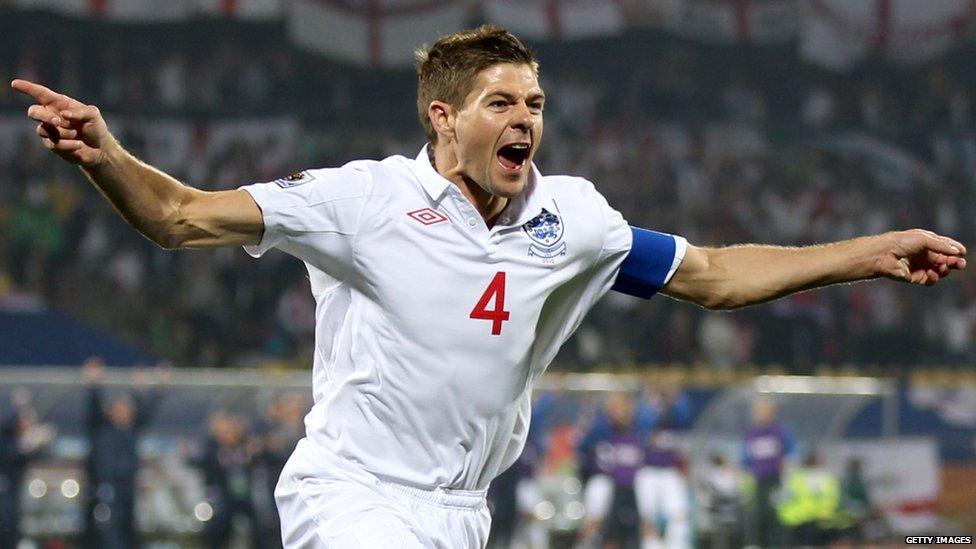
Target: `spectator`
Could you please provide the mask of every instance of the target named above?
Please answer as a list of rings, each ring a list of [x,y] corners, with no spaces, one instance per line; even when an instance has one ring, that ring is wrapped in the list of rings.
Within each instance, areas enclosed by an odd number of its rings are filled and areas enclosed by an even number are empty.
[[[607,397],[603,409],[604,415],[599,415],[590,432],[583,438],[580,449],[583,454],[593,453],[588,460],[595,465],[595,472],[587,481],[584,493],[586,516],[580,535],[581,543],[602,547],[608,544],[615,546],[632,547],[639,543],[640,531],[640,522],[634,488],[635,475],[644,462],[644,448],[638,436],[634,421],[635,404],[633,395],[625,393],[614,393]]]
[[[269,406],[265,415],[265,424],[262,432],[256,433],[261,437],[262,445],[259,461],[264,473],[264,483],[259,492],[264,498],[264,503],[258,505],[261,525],[263,530],[261,547],[280,545],[279,518],[274,499],[274,490],[281,472],[297,443],[305,434],[303,418],[310,407],[307,395],[295,392],[279,395]]]
[[[208,502],[214,512],[204,531],[207,547],[216,548],[230,547],[234,534],[234,519],[240,515],[248,521],[252,545],[261,544],[262,535],[253,500],[253,470],[259,448],[253,439],[249,439],[246,422],[238,416],[219,409],[210,418],[208,435],[203,446],[203,453],[196,464],[203,470]]]
[[[709,457],[709,465],[698,475],[696,486],[701,519],[698,523],[697,542],[695,546],[710,549],[731,549],[743,546],[744,518],[744,508],[747,495],[744,478],[741,472],[733,466],[724,454],[716,453]]]
[[[824,468],[815,452],[811,452],[804,460],[802,466],[793,469],[786,474],[778,499],[777,512],[780,520],[788,529],[789,546],[799,546],[806,547],[827,545],[831,542],[832,532],[840,514],[841,492],[840,481],[833,473]]]
[[[20,504],[24,477],[30,462],[44,450],[54,437],[55,431],[52,426],[39,423],[37,413],[30,404],[30,394],[21,391],[14,399],[14,407],[8,417],[0,417],[0,549],[17,549],[21,538],[21,509]]]
[[[134,374],[132,384],[138,392],[115,396],[106,406],[103,391],[104,365],[100,358],[90,358],[82,367],[84,380],[88,388],[88,432],[90,447],[87,466],[88,484],[85,546],[93,548],[123,549],[139,546],[135,511],[138,475],[140,467],[138,448],[139,438],[155,411],[161,398],[159,390],[148,391],[150,381],[147,372],[139,371]],[[165,366],[160,365],[156,372],[159,376],[158,381],[166,382],[168,371]]]
[[[762,547],[774,547],[781,546],[783,542],[783,533],[774,508],[773,496],[779,488],[782,476],[794,448],[793,440],[786,428],[777,421],[775,408],[773,402],[763,397],[754,402],[752,410],[752,426],[746,434],[743,443],[744,465],[755,479],[755,494],[753,504],[753,511],[749,527],[750,544]]]
[[[689,512],[689,493],[676,440],[678,421],[675,417],[674,407],[670,406],[662,415],[646,438],[644,466],[636,473],[634,488],[642,523],[642,548],[647,549],[666,547],[670,549],[691,548],[692,536]]]
[[[846,463],[843,477],[841,481],[841,526],[844,530],[841,537],[854,544],[862,544],[879,542],[886,537],[889,529],[881,509],[874,504],[870,494],[869,486],[862,467],[862,461],[858,458],[851,458]]]

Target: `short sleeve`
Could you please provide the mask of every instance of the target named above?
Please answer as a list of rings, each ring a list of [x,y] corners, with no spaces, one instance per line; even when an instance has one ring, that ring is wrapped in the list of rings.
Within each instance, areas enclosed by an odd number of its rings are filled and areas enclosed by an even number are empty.
[[[254,257],[259,257],[272,248],[277,248],[319,267],[351,260],[352,240],[359,231],[363,211],[371,194],[372,180],[369,168],[352,163],[339,168],[308,170],[271,182],[248,185],[240,187],[250,194],[261,210],[264,223],[264,232],[260,243],[254,246],[245,246],[245,251]]]
[[[619,292],[646,299],[651,297],[667,284],[676,271],[684,257],[687,247],[687,241],[682,237],[634,227],[630,227],[632,243],[629,251],[621,266],[612,289]]]

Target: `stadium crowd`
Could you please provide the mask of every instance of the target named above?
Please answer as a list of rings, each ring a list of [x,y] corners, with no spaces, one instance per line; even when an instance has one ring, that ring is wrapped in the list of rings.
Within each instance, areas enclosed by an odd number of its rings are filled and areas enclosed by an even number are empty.
[[[540,46],[544,84],[550,98],[540,169],[588,176],[632,224],[680,234],[699,244],[718,245],[756,241],[803,245],[922,225],[967,241],[975,235],[976,144],[973,75],[966,72],[967,48],[922,71],[879,66],[853,79],[820,73],[788,55],[759,48],[719,49],[674,39],[636,35],[603,46]],[[414,121],[411,76],[400,71],[364,72],[338,66],[285,47],[256,47],[274,43],[274,28],[254,40],[238,27],[180,26],[186,40],[160,58],[151,31],[137,37],[125,27],[108,29],[104,40],[82,40],[91,30],[62,20],[71,30],[52,42],[25,38],[0,48],[0,76],[32,78],[70,92],[108,111],[125,147],[192,184],[217,190],[280,177],[309,166],[335,166],[351,159],[415,153],[422,143]],[[63,309],[183,366],[245,365],[272,359],[305,367],[310,361],[314,309],[302,264],[279,255],[255,263],[239,250],[170,253],[158,249],[124,226],[76,171],[49,160],[20,121],[21,104],[4,85],[0,103],[8,111],[0,153],[0,307]],[[790,365],[791,372],[809,372],[820,363],[901,366],[920,361],[957,365],[973,358],[976,286],[970,278],[948,285],[935,302],[911,286],[854,285],[791,297],[768,306],[715,316],[660,298],[644,304],[617,294],[606,298],[552,368],[585,370],[629,363],[707,362],[719,369],[749,363]],[[643,54],[619,56],[620,47]]]

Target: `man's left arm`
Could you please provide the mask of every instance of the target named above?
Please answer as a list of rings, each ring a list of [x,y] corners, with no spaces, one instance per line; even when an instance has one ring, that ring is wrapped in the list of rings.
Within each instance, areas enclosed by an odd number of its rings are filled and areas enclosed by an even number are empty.
[[[760,245],[739,245],[722,248],[712,248],[688,246],[681,264],[662,292],[674,298],[693,302],[709,309],[727,310],[770,301],[800,291],[840,283],[883,277],[926,286],[934,284],[954,271],[966,268],[965,247],[953,239],[920,229],[912,229],[827,244],[804,247],[784,247]]]

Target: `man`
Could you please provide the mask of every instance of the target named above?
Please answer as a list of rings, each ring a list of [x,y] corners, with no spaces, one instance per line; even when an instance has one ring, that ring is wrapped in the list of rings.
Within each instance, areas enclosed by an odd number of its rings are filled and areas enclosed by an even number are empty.
[[[603,407],[603,412],[580,443],[580,453],[584,455],[582,461],[592,463],[595,470],[586,483],[583,497],[587,515],[580,533],[580,544],[585,547],[632,547],[638,545],[641,534],[640,506],[635,494],[635,476],[645,461],[645,450],[635,424],[635,397],[628,393],[613,393],[607,397]]]
[[[22,490],[24,479],[31,461],[44,451],[53,439],[56,432],[53,426],[39,422],[37,413],[31,404],[30,394],[24,390],[16,390],[13,396],[14,406],[10,414],[0,417],[0,549],[14,549],[20,545],[21,537],[20,527]]]
[[[644,465],[635,475],[634,488],[642,521],[643,549],[663,547],[674,549],[691,546],[692,539],[689,512],[689,492],[682,467],[682,461],[677,442],[679,419],[675,419],[676,409],[672,406],[665,410],[654,425],[651,434],[641,437],[641,442],[646,445]],[[663,518],[663,535],[659,529]]]
[[[305,430],[303,418],[309,407],[308,398],[304,392],[290,392],[279,395],[271,402],[266,410],[264,421],[259,428],[261,447],[257,459],[264,474],[258,490],[260,497],[257,507],[264,531],[261,546],[277,546],[280,542],[280,530],[278,513],[274,503],[274,490],[278,479],[298,441],[304,437]]]
[[[833,473],[824,467],[816,452],[810,452],[799,466],[792,469],[785,475],[778,497],[776,512],[781,522],[788,530],[788,545],[805,547],[830,545],[835,531],[835,527],[840,517],[842,493],[840,479]]]
[[[721,452],[715,452],[709,458],[708,463],[703,470],[699,472],[695,486],[697,502],[695,506],[699,512],[696,527],[695,547],[715,549],[727,549],[735,547],[742,547],[743,517],[743,506],[746,496],[746,480],[743,473]]]
[[[752,424],[745,435],[742,448],[744,465],[752,475],[755,482],[755,494],[753,511],[750,526],[750,536],[762,547],[779,546],[782,542],[783,530],[775,511],[773,496],[779,490],[782,476],[794,452],[794,441],[789,431],[777,421],[774,403],[766,398],[759,398],[752,405]]]
[[[27,110],[45,147],[79,166],[128,222],[165,248],[245,245],[256,256],[276,246],[306,262],[317,307],[313,408],[307,419],[307,434],[284,469],[276,492],[285,546],[397,547],[473,547],[485,545],[490,520],[483,494],[492,479],[516,460],[528,431],[531,387],[595,302],[612,287],[648,298],[663,287],[667,295],[717,309],[740,307],[826,284],[884,276],[929,285],[965,265],[965,249],[957,242],[918,229],[809,248],[749,246],[715,249],[689,246],[683,238],[630,228],[588,181],[571,177],[541,175],[531,162],[542,140],[544,97],[533,56],[513,35],[491,26],[444,36],[420,55],[418,112],[429,143],[414,160],[395,155],[380,162],[358,160],[339,168],[306,171],[272,182],[224,192],[200,192],[135,159],[114,139],[98,109],[22,79],[11,84],[38,102]]]
[[[116,395],[106,406],[101,384],[104,376],[104,364],[99,358],[90,358],[82,366],[84,380],[88,388],[88,431],[90,448],[87,466],[89,488],[87,496],[85,546],[90,547],[119,549],[138,546],[139,538],[136,526],[135,504],[140,460],[138,453],[138,440],[158,406],[161,394],[157,391],[146,393],[149,381],[144,372],[137,372],[133,377],[133,384],[139,393]],[[160,367],[159,373],[165,377],[166,373]]]
[[[202,471],[206,488],[206,496],[213,510],[213,516],[205,527],[204,536],[208,547],[217,548],[230,547],[233,538],[235,518],[247,519],[253,546],[266,546],[261,540],[261,530],[253,500],[253,476],[254,462],[257,456],[257,448],[253,441],[248,440],[247,425],[241,417],[223,410],[217,410],[210,418],[210,429],[203,444],[202,453],[196,464]]]

